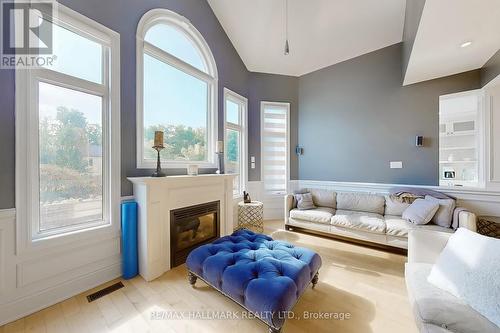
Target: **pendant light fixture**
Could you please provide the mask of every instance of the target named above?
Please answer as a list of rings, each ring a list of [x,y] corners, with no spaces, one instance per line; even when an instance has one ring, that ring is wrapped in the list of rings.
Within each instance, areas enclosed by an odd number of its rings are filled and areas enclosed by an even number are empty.
[[[285,14],[285,41],[284,52],[284,56],[289,55],[290,49],[289,50],[288,32],[288,0],[284,0]]]

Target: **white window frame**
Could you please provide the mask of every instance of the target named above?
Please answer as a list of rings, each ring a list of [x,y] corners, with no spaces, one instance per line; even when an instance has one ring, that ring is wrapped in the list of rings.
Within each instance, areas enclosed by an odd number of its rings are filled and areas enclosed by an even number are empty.
[[[285,180],[286,184],[286,188],[285,192],[288,193],[290,189],[290,102],[279,102],[261,101],[261,109],[260,114],[261,122],[260,120],[261,136],[261,173],[261,179],[263,186],[263,192],[264,196],[269,198],[276,197],[281,197],[283,194],[271,194],[265,191],[264,181],[263,177],[264,161],[262,157],[263,156],[264,144],[263,146],[264,110],[266,105],[272,106],[285,107],[287,111],[287,123],[286,127],[287,131],[287,135],[286,154],[287,154],[286,161],[286,175]]]
[[[189,165],[195,164],[202,168],[216,168],[215,147],[218,135],[218,116],[217,97],[218,77],[216,63],[209,46],[201,34],[191,23],[187,18],[169,10],[160,8],[151,10],[144,14],[138,25],[136,39],[136,135],[137,169],[151,169],[156,167],[156,160],[150,159],[144,159],[144,93],[143,89],[144,81],[144,53],[149,55],[171,66],[205,82],[208,88],[207,101],[208,108],[207,117],[207,161],[188,161],[162,160],[162,167],[169,168],[185,168]],[[208,74],[203,71],[147,42],[143,39],[150,28],[158,24],[166,24],[175,28],[183,34],[199,51],[207,67]]]
[[[248,139],[248,99],[224,87],[224,144],[225,145],[224,149],[225,153],[224,164],[227,165],[227,142],[228,142],[226,134],[228,129],[234,130],[240,132],[240,171],[239,176],[241,193],[233,197],[241,197],[244,190],[245,192],[247,187],[248,167],[247,163]],[[227,118],[226,101],[229,100],[237,104],[241,107],[241,111],[239,115],[239,125],[227,122]]]
[[[33,69],[16,68],[16,221],[16,245],[18,253],[29,253],[56,246],[71,244],[81,246],[80,241],[85,242],[91,239],[108,238],[116,237],[119,233],[120,227],[119,219],[120,185],[120,35],[112,30],[58,3],[54,16],[44,12],[44,18],[48,18],[54,23],[88,39],[95,41],[103,46],[103,83],[99,84],[45,68]],[[45,232],[39,232],[39,164],[38,139],[38,82],[44,82],[54,85],[95,95],[102,96],[103,134],[103,221],[64,227]]]

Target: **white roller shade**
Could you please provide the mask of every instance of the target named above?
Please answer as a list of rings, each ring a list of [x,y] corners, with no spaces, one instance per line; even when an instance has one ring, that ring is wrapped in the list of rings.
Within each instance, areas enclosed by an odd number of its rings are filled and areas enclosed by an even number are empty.
[[[287,193],[288,171],[288,160],[289,146],[288,139],[289,105],[284,103],[268,103],[262,102],[262,119],[261,134],[262,138],[261,145],[262,173],[262,180],[264,184],[264,189],[267,195],[279,195]]]

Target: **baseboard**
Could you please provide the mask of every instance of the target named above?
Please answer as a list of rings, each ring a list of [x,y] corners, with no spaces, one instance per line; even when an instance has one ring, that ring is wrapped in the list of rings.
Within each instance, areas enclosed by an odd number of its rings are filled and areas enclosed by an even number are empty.
[[[43,290],[35,294],[21,298],[9,303],[0,305],[0,326],[16,320],[62,301],[117,278],[121,276],[121,262],[115,264],[88,274],[65,282],[56,286]]]

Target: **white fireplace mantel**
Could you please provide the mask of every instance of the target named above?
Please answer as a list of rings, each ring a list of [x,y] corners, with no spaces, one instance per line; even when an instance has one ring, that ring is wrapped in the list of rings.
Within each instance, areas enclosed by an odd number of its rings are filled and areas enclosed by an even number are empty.
[[[138,203],[138,237],[139,273],[145,280],[150,281],[158,277],[171,268],[170,259],[170,211],[176,209],[214,201],[220,201],[220,215],[219,232],[221,236],[233,233],[233,182],[234,174],[208,174],[210,175],[186,176],[169,176],[160,178],[150,177],[131,177],[127,179],[133,183],[134,200]]]

